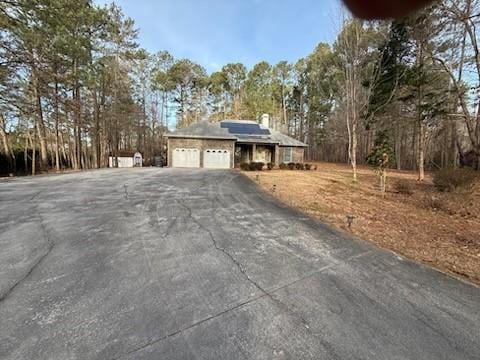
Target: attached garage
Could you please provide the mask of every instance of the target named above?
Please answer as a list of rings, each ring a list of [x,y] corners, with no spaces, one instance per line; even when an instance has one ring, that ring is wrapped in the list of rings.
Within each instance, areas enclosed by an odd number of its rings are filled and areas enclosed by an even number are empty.
[[[230,151],[226,150],[218,149],[208,149],[204,151],[204,161],[203,166],[204,168],[219,169],[227,169],[231,168],[231,155]]]
[[[168,158],[167,162],[169,167],[224,169],[228,169],[240,166],[242,162],[248,163],[253,162],[261,162],[265,164],[271,164],[277,167],[282,163],[303,163],[305,150],[308,145],[282,133],[269,129],[266,120],[262,126],[255,121],[235,120],[225,120],[218,123],[212,123],[205,121],[194,123],[187,127],[175,131],[166,135],[168,140],[167,145]]]
[[[206,122],[198,122],[184,129],[180,129],[173,133],[168,134],[168,166],[186,168],[230,169],[234,167],[234,153],[236,137],[230,135],[226,129],[221,129],[217,124],[213,124]]]
[[[172,167],[189,168],[200,168],[200,152],[198,149],[186,148],[174,148],[172,156]]]

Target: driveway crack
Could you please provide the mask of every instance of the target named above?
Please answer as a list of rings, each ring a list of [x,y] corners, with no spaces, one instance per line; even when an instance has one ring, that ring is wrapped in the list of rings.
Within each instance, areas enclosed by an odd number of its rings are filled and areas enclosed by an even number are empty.
[[[194,223],[207,233],[212,242],[215,249],[221,252],[229,258],[248,281],[264,294],[268,294],[261,286],[248,275],[246,271],[237,259],[224,248],[219,246],[212,232],[192,215],[192,211],[190,207],[183,203],[179,202],[180,205],[186,209],[188,213],[188,217],[191,218]]]
[[[0,302],[2,302],[22,283],[23,283],[44,260],[51,252],[54,247],[54,242],[50,238],[43,222],[41,216],[39,216],[39,222],[43,233],[48,245],[47,249],[43,255],[39,257],[26,273],[7,290],[4,294],[0,294]]]
[[[201,229],[207,233],[215,249],[223,254],[232,262],[248,282],[254,286],[261,294],[253,298],[213,315],[196,322],[185,327],[171,332],[164,336],[149,341],[131,350],[112,359],[113,360],[118,360],[130,355],[175,336],[180,334],[204,323],[229,313],[263,298],[268,298],[283,312],[292,318],[297,319],[310,335],[318,339],[324,348],[329,352],[333,359],[340,359],[340,357],[329,343],[325,339],[321,334],[313,332],[310,328],[308,321],[303,317],[289,308],[289,306],[274,296],[274,293],[292,284],[287,284],[270,292],[263,288],[259,283],[252,279],[240,262],[227,250],[219,245],[211,230],[200,222],[193,214],[192,209],[185,203],[177,200],[178,204],[185,209],[187,213],[186,217],[190,219]],[[293,284],[313,275],[313,273],[292,283]],[[331,266],[327,266],[315,272],[315,273],[323,271]]]
[[[38,197],[42,192],[40,191],[38,192],[37,192],[32,196],[31,197],[29,200],[32,201]]]
[[[269,293],[254,280],[250,277],[239,261],[224,248],[219,245],[212,232],[195,218],[192,213],[192,209],[184,203],[177,201],[187,212],[187,217],[208,234],[216,250],[221,252],[231,260],[247,280],[262,293],[257,296],[218,313],[205,318],[185,327],[171,332],[166,335],[149,341],[131,350],[112,359],[113,360],[118,360],[154,345],[191,329],[202,324],[236,310],[244,306],[255,302],[263,298],[268,298],[275,304],[285,313],[299,320],[309,334],[317,339],[331,355],[333,359],[339,359],[341,358],[332,347],[325,339],[323,334],[312,332],[306,319],[301,316],[290,309],[287,304],[274,297],[275,293],[285,288],[307,279],[336,265],[325,266],[301,278],[277,288],[273,289]],[[348,260],[366,255],[371,251],[367,251],[360,254],[353,256]]]
[[[289,306],[277,298],[271,293],[269,292],[249,276],[247,272],[237,259],[224,248],[219,246],[212,232],[196,218],[193,215],[192,210],[189,206],[179,200],[178,203],[187,210],[188,217],[192,219],[192,221],[209,235],[215,249],[226,255],[235,265],[248,282],[249,282],[265,296],[271,300],[280,309],[286,314],[298,320],[308,333],[319,340],[324,347],[333,357],[333,359],[341,359],[336,352],[324,338],[310,329],[310,325],[304,317],[290,309]]]
[[[207,317],[192,324],[186,327],[172,332],[164,336],[150,341],[117,357],[111,360],[118,360],[123,358],[126,356],[131,355],[148,347],[154,345],[163,341],[171,337],[178,335],[195,327],[209,321],[224,315],[230,312],[238,309],[244,306],[254,302],[266,296],[263,294],[256,297],[243,302],[225,310],[211,316]]]

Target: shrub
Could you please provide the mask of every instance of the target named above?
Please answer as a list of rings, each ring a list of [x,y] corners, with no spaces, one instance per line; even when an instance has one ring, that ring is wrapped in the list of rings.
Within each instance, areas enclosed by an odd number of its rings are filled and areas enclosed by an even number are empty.
[[[250,165],[251,164],[247,163],[243,162],[245,163],[240,163],[240,169],[244,171],[250,171]]]
[[[295,165],[295,169],[298,170],[305,170],[304,164],[300,163],[296,163]]]
[[[393,182],[393,187],[396,192],[402,194],[408,195],[412,195],[413,193],[413,189],[411,184],[409,181],[405,180],[401,179],[403,180],[399,180],[394,183]]]
[[[478,173],[471,169],[467,168],[461,168],[457,169],[453,168],[445,168],[440,170],[435,173],[433,178],[433,182],[436,188],[440,191],[453,191],[460,188],[470,188],[474,184],[478,177]]]
[[[310,164],[305,164],[305,170],[310,171],[312,169],[312,165]]]
[[[446,208],[446,203],[444,198],[443,197],[439,197],[432,195],[428,196],[423,197],[423,203],[424,207],[430,210],[436,210],[434,211],[441,210],[445,210]]]
[[[281,163],[279,167],[280,167],[281,170],[286,170],[288,169],[288,165],[285,163]]]
[[[267,168],[268,170],[272,170],[274,168],[274,164],[270,162],[270,163],[267,164]]]
[[[295,170],[296,165],[294,164],[296,163],[289,163],[288,165],[288,169],[291,170]]]
[[[252,171],[262,171],[265,164],[261,162],[253,162],[250,164],[251,170]]]

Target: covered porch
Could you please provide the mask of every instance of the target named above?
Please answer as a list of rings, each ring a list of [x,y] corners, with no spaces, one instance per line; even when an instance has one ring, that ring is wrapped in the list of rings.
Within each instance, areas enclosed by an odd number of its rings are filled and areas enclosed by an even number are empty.
[[[265,164],[272,163],[277,168],[280,164],[280,149],[278,143],[246,143],[238,142],[235,147],[235,167],[239,167],[241,163],[261,162]]]

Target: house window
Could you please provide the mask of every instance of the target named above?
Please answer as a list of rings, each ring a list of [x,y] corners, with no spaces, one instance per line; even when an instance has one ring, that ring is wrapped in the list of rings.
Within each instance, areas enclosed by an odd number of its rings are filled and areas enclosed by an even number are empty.
[[[293,161],[293,149],[290,147],[285,147],[283,153],[283,162],[285,163],[289,163]]]

